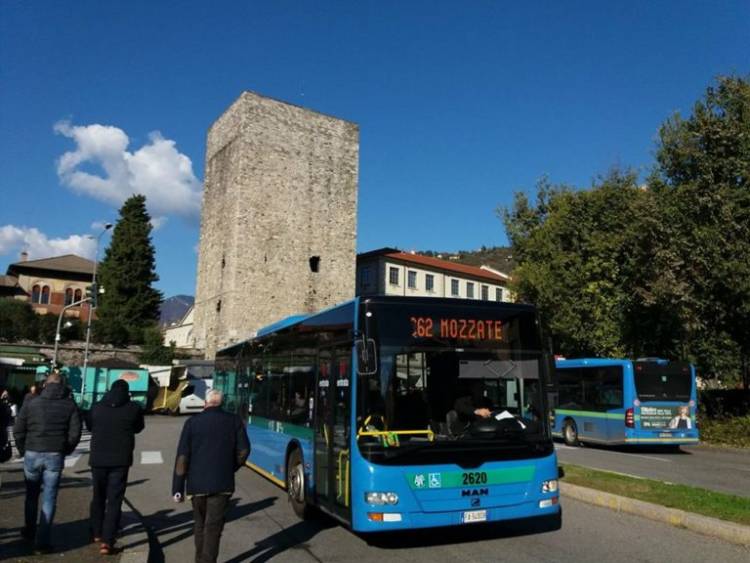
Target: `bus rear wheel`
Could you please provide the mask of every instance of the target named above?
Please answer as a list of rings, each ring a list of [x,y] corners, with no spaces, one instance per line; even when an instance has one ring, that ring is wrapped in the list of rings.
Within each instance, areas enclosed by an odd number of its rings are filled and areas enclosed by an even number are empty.
[[[301,453],[298,449],[293,450],[288,459],[286,477],[286,485],[289,501],[296,515],[304,520],[309,516],[310,510],[306,498],[306,488],[304,468]]]
[[[579,446],[579,441],[577,429],[575,422],[572,420],[567,420],[564,425],[563,430],[563,438],[566,445],[571,446]]]

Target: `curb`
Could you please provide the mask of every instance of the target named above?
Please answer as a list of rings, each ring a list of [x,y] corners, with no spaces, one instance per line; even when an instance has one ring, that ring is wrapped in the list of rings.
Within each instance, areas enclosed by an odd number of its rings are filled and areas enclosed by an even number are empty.
[[[728,542],[745,546],[750,546],[750,527],[718,519],[621,496],[567,483],[560,483],[560,491],[562,495],[584,502],[616,511],[637,515],[652,520],[687,529],[697,533],[718,538]]]

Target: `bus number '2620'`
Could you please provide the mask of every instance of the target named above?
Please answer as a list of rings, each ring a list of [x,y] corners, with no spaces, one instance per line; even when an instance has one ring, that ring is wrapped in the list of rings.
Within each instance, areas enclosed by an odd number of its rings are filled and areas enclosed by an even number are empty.
[[[487,476],[486,472],[464,472],[462,475],[462,481],[463,485],[476,485],[487,484]]]

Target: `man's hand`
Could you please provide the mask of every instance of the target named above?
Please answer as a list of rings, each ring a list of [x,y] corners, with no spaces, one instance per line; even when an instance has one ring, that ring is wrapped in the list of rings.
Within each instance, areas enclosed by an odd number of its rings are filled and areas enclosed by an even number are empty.
[[[184,499],[181,493],[178,492],[174,494],[173,497],[174,502],[179,503],[183,502],[185,500]]]
[[[474,410],[474,414],[477,416],[484,418],[488,418],[491,416],[491,412],[489,409],[485,408],[479,408]]]

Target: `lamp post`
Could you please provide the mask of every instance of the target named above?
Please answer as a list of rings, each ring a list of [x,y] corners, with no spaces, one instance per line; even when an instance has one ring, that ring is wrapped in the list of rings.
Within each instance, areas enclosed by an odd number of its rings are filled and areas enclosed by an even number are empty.
[[[86,376],[86,372],[88,364],[88,359],[90,339],[92,316],[97,297],[95,293],[91,298],[89,305],[84,352],[84,358],[81,388],[81,407],[84,403],[84,395]],[[95,237],[96,241],[95,257],[92,276],[92,288],[94,292],[98,292],[96,281],[98,258],[98,250],[100,241],[105,232],[113,226],[111,223],[105,223],[101,232]],[[94,238],[92,235],[90,238]]]
[[[57,360],[59,343],[61,336],[61,325],[64,314],[66,310],[74,306],[79,306],[84,300],[72,303],[64,307],[61,311],[58,318],[56,331],[55,335],[55,339],[53,357],[52,362],[53,368],[58,368]],[[64,326],[66,328],[72,326],[71,322],[67,321]]]

